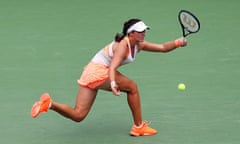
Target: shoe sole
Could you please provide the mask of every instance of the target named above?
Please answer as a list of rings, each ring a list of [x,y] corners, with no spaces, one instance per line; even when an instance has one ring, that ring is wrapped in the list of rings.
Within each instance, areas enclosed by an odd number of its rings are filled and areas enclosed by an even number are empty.
[[[151,136],[157,134],[157,133],[152,134],[148,133],[141,134],[133,132],[130,132],[131,137],[132,136],[137,136],[135,137],[142,136]]]
[[[40,111],[40,102],[35,102],[33,106],[32,105],[31,114],[32,118],[35,118],[39,115]]]

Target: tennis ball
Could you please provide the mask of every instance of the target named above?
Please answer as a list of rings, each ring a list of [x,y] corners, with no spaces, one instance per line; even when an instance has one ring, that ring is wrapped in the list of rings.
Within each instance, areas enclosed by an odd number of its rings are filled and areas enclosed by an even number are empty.
[[[183,90],[187,89],[186,88],[185,84],[181,83],[179,84],[178,85],[178,89],[183,91]]]

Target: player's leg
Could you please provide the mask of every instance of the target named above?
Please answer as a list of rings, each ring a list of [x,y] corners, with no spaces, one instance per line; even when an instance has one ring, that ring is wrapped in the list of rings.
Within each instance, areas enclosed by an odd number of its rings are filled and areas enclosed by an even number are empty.
[[[89,89],[90,88],[80,86],[80,89],[77,95],[76,99],[76,103],[74,108],[71,107],[65,104],[61,104],[53,101],[51,108],[53,110],[57,112],[65,117],[77,122],[79,122],[83,120],[86,117],[92,106],[92,104],[93,104],[97,94],[97,90]]]
[[[142,122],[142,116],[141,107],[140,98],[137,86],[134,81],[131,80],[119,72],[117,72],[115,78],[116,76],[116,81],[118,85],[121,92],[126,92],[127,94],[128,103],[132,113],[134,122],[136,125],[140,125]],[[108,79],[107,81],[106,81],[97,88],[101,89],[111,91],[110,82]]]
[[[132,113],[133,118],[135,125],[141,125],[142,121],[142,115],[141,106],[140,97],[137,85],[134,81],[125,76],[119,72],[116,75],[116,80],[118,85],[121,92],[125,92],[127,93],[127,97],[128,103]]]
[[[57,112],[63,116],[68,118],[74,121],[79,122],[83,120],[87,115],[92,105],[93,104],[97,94],[97,90],[92,89],[85,87],[80,86],[80,89],[78,93],[76,98],[76,102],[75,107],[72,107],[68,105],[59,103],[52,100],[48,93],[43,93],[45,94],[41,95],[40,100],[36,102],[33,106],[31,110],[31,114],[33,118],[36,118],[39,114],[43,112],[47,112],[50,108],[51,109]]]
[[[121,92],[125,92],[127,93],[127,97],[128,103],[132,113],[134,122],[136,125],[140,125],[142,122],[142,115],[141,109],[140,98],[137,86],[134,81],[131,80],[119,72],[117,72],[115,78],[116,76],[116,81],[118,85]],[[107,81],[106,81],[97,88],[101,89],[111,91],[110,82],[108,79]]]
[[[131,110],[134,122],[134,124],[130,132],[131,135],[136,136],[149,135],[153,135],[157,133],[157,131],[156,130],[149,127],[148,128],[148,124],[142,120],[142,116],[141,107],[140,97],[138,89],[137,84],[133,81],[119,72],[117,72],[116,75],[116,81],[119,87],[119,90],[122,92],[126,92],[127,94],[127,98],[129,106]],[[108,81],[106,81],[98,88],[111,91],[110,83],[109,79]]]

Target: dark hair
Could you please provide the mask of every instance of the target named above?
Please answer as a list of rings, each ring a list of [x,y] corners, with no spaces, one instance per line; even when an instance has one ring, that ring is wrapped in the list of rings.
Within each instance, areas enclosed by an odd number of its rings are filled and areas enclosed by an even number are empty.
[[[115,40],[116,42],[120,42],[127,34],[127,30],[133,25],[138,22],[142,20],[135,18],[132,19],[127,20],[129,21],[124,22],[123,29],[122,28],[122,33],[117,33],[115,36]]]

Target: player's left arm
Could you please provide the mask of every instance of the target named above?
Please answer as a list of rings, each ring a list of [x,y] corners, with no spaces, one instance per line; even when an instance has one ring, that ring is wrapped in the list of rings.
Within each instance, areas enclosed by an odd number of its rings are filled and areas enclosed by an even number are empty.
[[[153,52],[161,52],[166,53],[164,52],[169,52],[179,47],[186,46],[187,44],[187,40],[184,38],[178,38],[178,39],[171,41],[166,42],[161,44],[154,43],[146,41],[144,41],[140,43],[139,44],[140,51],[141,50]]]

